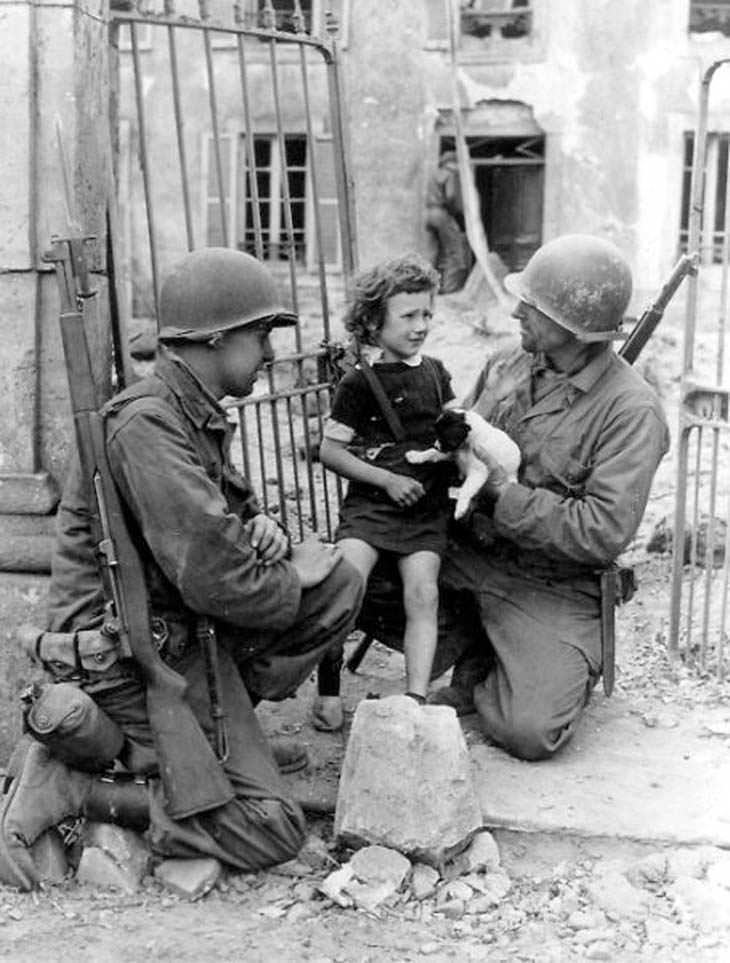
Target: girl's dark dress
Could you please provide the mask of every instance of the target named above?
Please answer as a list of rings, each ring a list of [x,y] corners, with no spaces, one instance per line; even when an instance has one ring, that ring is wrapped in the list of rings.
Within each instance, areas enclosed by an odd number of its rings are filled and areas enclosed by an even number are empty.
[[[380,489],[350,479],[341,510],[336,539],[357,538],[380,550],[406,556],[425,549],[442,554],[446,546],[450,507],[448,491],[453,469],[450,463],[411,465],[405,460],[405,450],[430,448],[436,441],[434,424],[444,405],[454,398],[449,375],[442,363],[436,359],[424,356],[416,367],[401,361],[375,363],[373,369],[405,431],[407,441],[396,444],[361,369],[355,368],[343,377],[335,393],[330,417],[332,422],[345,426],[355,432],[349,449],[365,460],[399,474],[417,478],[425,487],[426,493],[414,506],[400,508]]]

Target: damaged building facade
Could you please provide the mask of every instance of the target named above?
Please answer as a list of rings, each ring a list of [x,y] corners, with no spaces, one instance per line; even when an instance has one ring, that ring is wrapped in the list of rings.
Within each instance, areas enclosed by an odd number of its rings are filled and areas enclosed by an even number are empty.
[[[159,275],[189,247],[225,243],[258,253],[251,225],[258,221],[263,233],[262,257],[284,278],[294,263],[300,275],[315,277],[323,261],[332,278],[342,278],[354,255],[362,267],[411,247],[425,251],[424,205],[427,179],[456,135],[455,110],[461,115],[488,242],[510,269],[519,268],[543,241],[576,230],[608,236],[626,252],[637,280],[634,307],[643,306],[670,270],[687,239],[693,134],[701,74],[709,63],[730,55],[730,1],[666,0],[465,0],[453,4],[451,26],[445,0],[233,0],[113,1],[111,29],[109,0],[43,1],[0,5],[0,47],[6,67],[0,98],[4,148],[0,227],[0,571],[47,573],[55,508],[70,449],[71,425],[58,329],[58,299],[52,267],[42,259],[52,234],[63,231],[66,219],[54,121],[61,117],[81,223],[98,240],[92,254],[95,282],[104,288],[106,200],[115,192],[118,271],[131,315],[144,319],[154,315],[155,280],[150,255],[150,210],[154,213]],[[249,124],[243,114],[237,38],[224,25],[258,26],[273,15],[279,29],[296,30],[299,10],[310,34],[328,36],[328,10],[335,14],[342,83],[340,91],[356,239],[343,257],[341,192],[336,183],[331,77],[323,66],[310,71],[311,124],[306,121],[297,50],[279,50],[280,105],[271,98],[270,51],[261,39],[247,38]],[[730,120],[730,69],[718,72],[710,105],[702,262],[709,267],[719,260],[726,222]],[[11,644],[11,616],[5,603],[7,645],[0,652],[0,703],[13,707],[0,716],[0,743],[16,718],[13,702],[23,667]],[[169,71],[171,47],[164,16],[177,14],[223,26],[205,43],[194,29],[177,44],[179,123]],[[24,611],[43,599],[10,580],[1,591]],[[101,331],[96,347],[100,370],[109,370],[109,349]],[[215,80],[217,130],[211,124],[211,75]],[[179,171],[179,138],[185,143],[186,172]],[[288,195],[291,223],[286,223],[281,195]],[[144,151],[151,184],[140,176]],[[140,13],[133,40],[129,13]],[[319,197],[312,192],[314,166],[318,170]]]
[[[453,146],[458,99],[488,243],[510,269],[520,268],[541,242],[564,232],[581,231],[607,235],[627,252],[637,277],[637,299],[646,297],[659,284],[686,243],[692,151],[699,78],[707,64],[730,53],[730,4],[685,0],[654,0],[617,4],[576,0],[470,0],[455,4],[450,18],[445,0],[415,0],[410,3],[309,0],[301,5],[308,30],[326,36],[326,12],[335,14],[344,81],[344,107],[354,188],[359,261],[364,265],[409,247],[425,250],[424,205],[426,183],[441,150]],[[229,243],[250,250],[252,205],[234,38],[222,32],[212,41],[225,185],[222,201],[232,230],[227,242],[221,231],[221,193],[214,179],[214,138],[207,107],[208,89],[199,36],[178,54],[184,66],[181,90],[197,244]],[[324,110],[311,137],[295,95],[285,98],[285,162],[281,161],[272,104],[263,88],[250,90],[260,212],[270,236],[265,255],[273,264],[287,258],[279,199],[284,178],[295,202],[296,260],[314,271],[313,222],[307,170],[331,133]],[[143,250],[146,222],[136,149],[138,145],[129,41],[122,30],[119,43],[122,86],[120,195],[127,252]],[[730,76],[718,77],[711,107],[706,199],[708,231],[702,257],[706,265],[718,259],[723,236],[728,160]],[[169,181],[176,178],[174,133],[154,118],[171,110],[161,63],[168,55],[164,34],[150,26],[140,32],[138,65],[142,73],[150,139],[170,158]],[[178,193],[162,187],[156,213],[164,260],[185,250]],[[142,259],[128,255],[129,294],[137,314],[149,311],[149,273]],[[336,217],[324,218],[327,267],[341,270]],[[232,23],[232,3],[212,0],[205,11],[220,24]],[[291,29],[292,2],[275,2],[279,27]],[[264,84],[267,52],[262,44],[247,47],[250,63],[261,60]],[[259,21],[264,3],[242,5],[249,23]],[[278,65],[284,76],[298,67],[293,52]],[[332,177],[324,172],[331,191],[320,203],[337,206]],[[451,52],[450,19],[453,25],[454,57]]]

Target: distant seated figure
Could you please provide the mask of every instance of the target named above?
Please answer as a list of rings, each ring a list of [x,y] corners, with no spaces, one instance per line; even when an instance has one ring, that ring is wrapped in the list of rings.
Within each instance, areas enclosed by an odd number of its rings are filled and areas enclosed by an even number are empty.
[[[441,293],[451,293],[461,290],[470,270],[471,258],[464,229],[463,202],[456,152],[448,151],[441,155],[438,168],[428,181],[426,193],[426,214],[425,225],[431,241],[430,260],[441,276]]]

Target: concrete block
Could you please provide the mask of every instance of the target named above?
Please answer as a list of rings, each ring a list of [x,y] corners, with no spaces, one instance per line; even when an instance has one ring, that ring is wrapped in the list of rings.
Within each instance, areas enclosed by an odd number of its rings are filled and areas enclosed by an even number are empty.
[[[167,859],[157,866],[153,875],[170,891],[191,901],[198,899],[206,894],[214,887],[222,872],[222,864],[214,858],[198,858],[194,859]]]
[[[15,514],[46,515],[51,513],[58,504],[61,495],[54,480],[47,472],[31,473],[14,473],[2,472],[0,476],[0,510],[4,514]]]
[[[45,573],[50,572],[55,532],[55,515],[7,514],[0,512],[0,572],[22,572]]]
[[[454,711],[448,707],[419,705],[406,696],[394,696],[381,700],[366,700],[360,703],[355,713],[341,774],[334,824],[335,836],[353,845],[379,844],[402,852],[423,862],[436,865],[464,847],[481,824],[481,816],[470,776],[468,752],[462,731]]]

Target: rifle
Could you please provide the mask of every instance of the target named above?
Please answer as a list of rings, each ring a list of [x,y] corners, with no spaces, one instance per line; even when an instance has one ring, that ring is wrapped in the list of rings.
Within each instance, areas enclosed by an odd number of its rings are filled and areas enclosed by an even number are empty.
[[[73,218],[69,216],[70,238],[52,237],[53,249],[45,258],[55,264],[61,303],[60,324],[76,438],[83,476],[86,483],[92,535],[97,545],[105,592],[112,612],[122,658],[134,658],[146,687],[147,711],[157,753],[168,815],[176,820],[219,807],[235,797],[233,789],[185,697],[188,682],[162,660],[152,628],[142,561],[129,531],[120,496],[107,459],[104,421],[98,408],[84,321],[83,303],[96,294],[90,287],[83,252],[84,238]]]
[[[685,276],[697,273],[698,254],[684,254],[676,264],[670,276],[663,286],[654,302],[643,312],[627,339],[619,350],[617,354],[630,364],[634,363],[661,320],[667,306],[682,282]]]

